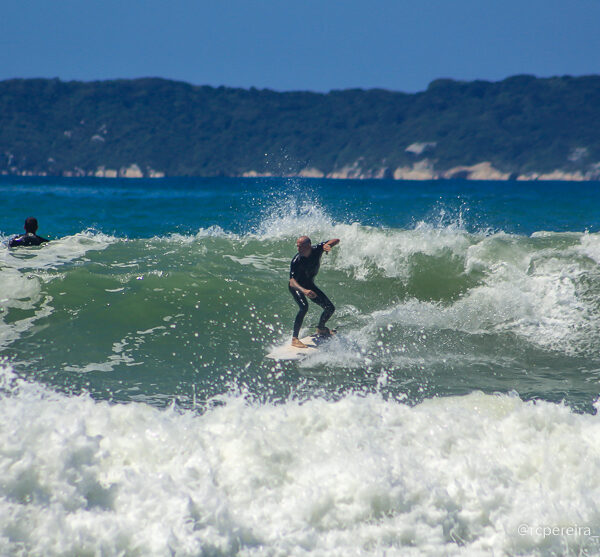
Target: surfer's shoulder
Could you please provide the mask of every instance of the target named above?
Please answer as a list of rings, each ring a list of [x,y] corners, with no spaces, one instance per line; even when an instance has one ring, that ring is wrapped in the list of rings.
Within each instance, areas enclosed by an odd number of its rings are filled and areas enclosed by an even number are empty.
[[[8,243],[8,247],[16,247],[37,246],[50,241],[33,233],[27,233],[17,236],[13,237]]]
[[[24,234],[21,234],[23,235],[17,235],[13,237],[9,240],[8,245],[9,248],[16,247],[23,245],[24,238],[28,235]]]

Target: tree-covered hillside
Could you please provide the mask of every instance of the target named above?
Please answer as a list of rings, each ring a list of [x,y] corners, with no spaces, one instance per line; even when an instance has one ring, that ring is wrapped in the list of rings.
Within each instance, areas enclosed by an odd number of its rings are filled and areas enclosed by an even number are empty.
[[[43,79],[15,79],[0,82],[0,173],[94,174],[100,168],[121,170],[136,163],[146,176],[152,170],[171,175],[239,175],[251,171],[276,174],[292,174],[311,167],[327,175],[348,167],[361,170],[362,175],[393,175],[395,169],[425,162],[440,170],[489,161],[495,168],[508,173],[548,172],[558,169],[571,172],[598,173],[600,158],[600,76],[539,79],[531,76],[515,76],[500,82],[436,80],[423,93],[407,94],[382,90],[354,90],[332,91],[326,94],[199,86],[159,79],[120,80],[82,83]]]

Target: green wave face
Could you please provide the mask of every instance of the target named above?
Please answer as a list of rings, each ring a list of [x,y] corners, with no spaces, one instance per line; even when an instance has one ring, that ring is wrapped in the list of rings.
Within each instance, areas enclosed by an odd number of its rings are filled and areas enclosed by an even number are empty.
[[[350,389],[375,389],[416,402],[434,394],[463,394],[478,389],[488,392],[517,390],[522,396],[561,400],[586,408],[593,400],[598,364],[600,289],[600,235],[538,232],[530,236],[469,233],[455,226],[437,227],[420,224],[410,229],[377,228],[353,224],[313,223],[311,232],[314,242],[339,237],[342,243],[323,259],[317,282],[338,308],[331,322],[340,332],[323,350],[299,363],[264,360],[269,349],[289,341],[296,307],[287,290],[289,263],[295,252],[295,227],[275,218],[253,234],[235,235],[214,227],[195,234],[127,240],[87,232],[57,240],[45,248],[21,253],[2,252],[0,290],[2,352],[19,371],[68,390],[86,389],[102,399],[148,401],[161,405],[175,398],[183,404],[198,403],[235,386],[272,400],[323,391],[335,397]],[[320,309],[312,303],[303,330],[310,331],[317,323]]]

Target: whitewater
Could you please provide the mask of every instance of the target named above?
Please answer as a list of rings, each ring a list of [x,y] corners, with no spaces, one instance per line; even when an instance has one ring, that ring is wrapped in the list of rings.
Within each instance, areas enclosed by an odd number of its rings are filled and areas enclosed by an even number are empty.
[[[47,246],[19,251],[0,246],[0,555],[600,555],[598,382],[600,377],[600,222],[594,214],[595,185],[583,185],[579,197],[560,184],[347,182],[322,180],[187,180],[129,181],[2,178],[0,195],[7,209],[0,219],[0,237],[5,243],[30,214],[40,220],[40,234],[52,238]],[[303,233],[318,241],[339,237],[342,243],[323,259],[317,283],[337,305],[332,321],[340,333],[322,350],[298,363],[265,360],[267,351],[289,340],[296,307],[286,287],[295,238]],[[313,304],[304,324],[307,333],[318,321],[319,310]]]

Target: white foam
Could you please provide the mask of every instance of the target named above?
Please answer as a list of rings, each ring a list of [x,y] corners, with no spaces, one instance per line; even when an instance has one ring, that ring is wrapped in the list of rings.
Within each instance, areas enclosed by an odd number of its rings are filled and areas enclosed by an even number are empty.
[[[105,249],[109,245],[120,240],[116,238],[102,233],[85,231],[74,235],[61,238],[52,241],[39,247],[24,249],[0,249],[0,265],[17,269],[26,270],[54,268],[82,257],[89,251]]]
[[[573,234],[538,234],[531,238],[498,233],[491,235],[471,234],[454,227],[438,229],[423,225],[407,231],[375,229],[354,225],[337,225],[336,232],[342,241],[331,261],[334,268],[350,272],[353,279],[366,279],[375,274],[398,279],[400,285],[409,283],[415,264],[412,258],[415,254],[441,257],[454,262],[458,268],[462,266],[464,275],[455,279],[472,281],[455,300],[421,300],[411,297],[383,309],[379,308],[365,315],[367,325],[360,332],[370,338],[377,329],[392,324],[413,325],[427,329],[452,329],[474,334],[485,333],[511,332],[541,347],[572,354],[595,353],[600,336],[600,321],[595,308],[600,301],[598,291],[585,286],[588,279],[598,276],[597,266],[581,256],[593,257],[596,249],[600,260],[600,236]],[[322,358],[340,358],[346,363],[351,354],[322,354]],[[442,284],[446,277],[438,276],[433,278]]]
[[[584,255],[590,258],[595,262],[600,264],[600,234],[591,234],[587,232],[581,235],[579,251]]]
[[[163,236],[156,236],[151,240],[165,241],[170,243],[175,242],[182,244],[191,244],[202,240],[206,238],[226,238],[236,240],[240,238],[240,236],[234,233],[225,230],[221,227],[217,225],[213,225],[206,228],[201,228],[194,234],[186,234],[174,233]]]
[[[227,255],[226,253],[223,257],[243,266],[251,266],[259,270],[276,270],[281,268],[281,261],[278,259],[268,255],[263,255],[255,254],[242,257],[237,257],[233,255]]]
[[[10,267],[0,268],[0,350],[16,339],[38,319],[51,314],[50,299],[42,294],[41,283],[45,277],[28,274],[24,274],[16,269]],[[7,322],[8,317],[14,309],[25,311],[27,315],[16,321]]]
[[[341,239],[340,246],[336,248],[335,267],[352,273],[354,279],[365,280],[375,273],[391,278],[407,278],[411,268],[410,257],[417,253],[431,256],[445,253],[449,256],[464,257],[467,250],[477,237],[453,226],[440,229],[421,223],[413,229],[405,230],[366,227],[356,223],[351,225],[336,225],[332,231],[333,235]]]
[[[460,223],[451,223],[447,225],[434,226],[424,222],[418,222],[413,229],[394,229],[368,226],[355,222],[348,223],[336,222],[317,201],[287,198],[268,210],[255,233],[247,234],[242,238],[256,238],[267,241],[288,239],[294,240],[301,235],[308,235],[314,243],[338,237],[342,242],[333,251],[327,261],[334,268],[349,273],[356,280],[366,280],[375,274],[393,278],[405,278],[410,271],[410,257],[416,254],[433,255],[439,256],[445,253],[451,256],[464,257],[470,245],[486,235],[483,233],[474,235],[467,233]],[[291,250],[295,247],[291,242]]]
[[[569,234],[551,234],[553,245],[546,247],[521,237],[498,235],[488,238],[469,249],[466,265],[467,271],[477,266],[486,274],[483,285],[471,290],[469,294],[455,304],[456,313],[468,315],[471,321],[489,330],[509,330],[543,347],[574,353],[588,350],[600,336],[600,329],[593,305],[582,296],[581,284],[589,269],[585,262],[578,256],[577,235]],[[548,238],[548,235],[537,235],[533,238]]]
[[[203,416],[190,412],[160,411],[140,403],[112,405],[85,397],[64,397],[35,385],[21,384],[17,392],[10,370],[3,369],[4,395],[0,400],[0,554],[200,555],[205,554],[276,555],[521,555],[598,553],[598,544],[588,534],[545,536],[536,528],[577,526],[590,528],[590,535],[600,535],[600,515],[597,504],[600,493],[600,417],[574,414],[567,407],[548,403],[523,403],[518,397],[475,394],[426,401],[414,408],[376,396],[348,396],[337,402],[313,400],[276,405],[248,402],[242,395],[226,397]],[[523,523],[531,530],[518,532]]]

